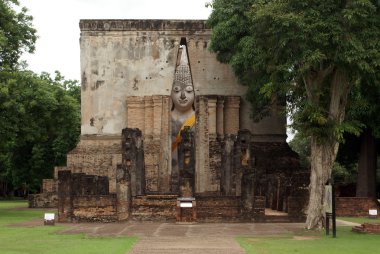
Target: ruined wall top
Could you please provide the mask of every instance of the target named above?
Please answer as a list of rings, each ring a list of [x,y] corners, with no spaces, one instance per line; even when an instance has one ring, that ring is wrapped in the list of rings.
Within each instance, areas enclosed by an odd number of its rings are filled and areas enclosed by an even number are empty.
[[[206,20],[146,20],[111,19],[97,20],[84,20],[80,20],[79,26],[81,31],[140,31],[165,31],[178,30],[193,31],[206,30],[211,31],[206,25]]]

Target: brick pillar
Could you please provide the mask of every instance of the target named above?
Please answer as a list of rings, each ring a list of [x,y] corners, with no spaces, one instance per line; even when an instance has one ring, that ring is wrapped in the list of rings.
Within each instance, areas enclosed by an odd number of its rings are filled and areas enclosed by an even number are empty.
[[[67,170],[63,170],[65,171],[59,171],[58,174],[58,221],[61,222],[71,222],[73,214],[73,202],[72,181],[72,177],[71,171]]]
[[[234,161],[234,146],[235,140],[233,136],[231,135],[226,135],[223,143],[222,158],[221,180],[221,190],[223,195],[227,195],[228,196],[233,194],[232,191],[233,186],[232,185],[233,173],[234,165],[233,167]]]
[[[160,147],[160,152],[158,162],[158,168],[159,172],[158,173],[159,177],[158,188],[161,193],[169,193],[170,191],[171,162],[171,124],[170,126],[171,118],[171,108],[172,104],[171,100],[169,96],[162,96],[161,120],[161,124]]]
[[[209,96],[208,99],[208,126],[209,134],[213,136],[217,134],[217,100],[216,96]]]
[[[126,128],[122,130],[122,164],[125,165],[130,176],[131,188],[131,192],[132,196],[141,195],[145,195],[145,179],[144,156],[143,143],[141,131],[137,129]]]
[[[116,194],[117,202],[116,206],[117,212],[117,216],[119,221],[125,220],[129,219],[131,210],[131,189],[129,171],[128,173],[127,166],[128,168],[126,161],[124,161],[123,165],[118,165],[116,171],[117,169],[116,178]]]
[[[225,134],[237,134],[240,127],[240,117],[239,119],[240,113],[239,115],[240,107],[240,97],[238,96],[226,96],[225,98],[224,111],[224,130]]]
[[[163,97],[161,96],[153,96],[153,138],[155,139],[159,139],[161,138],[160,134],[161,134],[162,123],[163,103]]]
[[[209,187],[210,176],[209,159],[209,133],[208,128],[207,97],[203,96],[196,96],[196,121],[195,140],[196,154],[195,158],[196,162],[195,179],[195,193],[200,193],[208,191]]]
[[[143,135],[145,134],[145,113],[144,102],[144,98],[135,96],[129,96],[131,97],[127,97],[127,122],[128,128],[137,128],[142,131]]]
[[[222,96],[218,96],[217,103],[216,121],[216,126],[218,136],[219,135],[224,135],[224,97]]]
[[[144,134],[145,136],[149,136],[153,135],[153,100],[151,96],[145,96],[144,99],[144,130],[145,130]]]

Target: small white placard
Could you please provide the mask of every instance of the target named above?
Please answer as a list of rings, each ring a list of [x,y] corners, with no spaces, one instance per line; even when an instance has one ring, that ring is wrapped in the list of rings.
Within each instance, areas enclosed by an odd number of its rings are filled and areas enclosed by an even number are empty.
[[[44,216],[44,220],[47,221],[52,221],[53,220],[54,222],[55,218],[55,214],[53,213],[45,213]]]
[[[369,215],[372,216],[377,216],[377,209],[370,209],[369,211]]]
[[[181,202],[180,205],[180,207],[188,208],[192,207],[192,202]]]
[[[325,210],[326,213],[332,213],[332,186],[330,185],[325,185],[325,198],[324,202]]]

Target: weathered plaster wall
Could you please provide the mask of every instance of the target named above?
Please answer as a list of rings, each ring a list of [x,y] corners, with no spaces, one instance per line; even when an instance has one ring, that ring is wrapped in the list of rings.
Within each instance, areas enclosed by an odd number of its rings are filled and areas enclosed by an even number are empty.
[[[182,38],[186,38],[191,69],[196,95],[235,95],[242,96],[240,107],[240,128],[249,129],[253,134],[285,134],[285,119],[281,117],[272,117],[256,125],[250,118],[250,105],[244,99],[246,87],[239,85],[230,67],[217,61],[214,53],[210,52],[207,47],[210,42],[211,30],[205,27],[205,21],[199,20],[186,21],[182,20],[80,20],[81,36],[80,42],[81,54],[82,98],[82,135],[88,134],[109,135],[120,135],[122,129],[128,127],[126,96],[135,96],[170,95],[173,80],[179,45]]]

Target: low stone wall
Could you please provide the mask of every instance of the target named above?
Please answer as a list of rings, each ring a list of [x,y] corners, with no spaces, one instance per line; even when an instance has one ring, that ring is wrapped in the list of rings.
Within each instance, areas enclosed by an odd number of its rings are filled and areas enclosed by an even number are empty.
[[[380,234],[380,223],[372,224],[368,223],[364,223],[363,226],[365,228],[366,232],[373,233],[375,233]]]
[[[107,176],[88,175],[81,173],[73,173],[68,170],[63,170],[58,172],[58,194],[59,198],[58,203],[58,221],[61,222],[110,222],[118,220],[117,213],[117,201],[115,193],[109,193],[109,182]]]
[[[299,196],[293,197],[295,196],[289,196],[287,200],[287,206],[288,204],[287,210],[289,217],[294,218],[301,218],[305,217],[305,215],[304,211],[307,205],[307,196]]]
[[[373,223],[375,224],[369,223],[365,223],[358,226],[356,226],[352,228],[352,231],[360,233],[371,233],[380,234],[380,223]]]
[[[364,217],[369,215],[369,210],[372,209],[377,209],[379,214],[380,210],[376,200],[371,198],[363,197],[337,197],[336,200],[336,215],[339,216],[349,216],[360,217],[360,216]]]
[[[110,222],[117,221],[116,206],[116,194],[111,194],[107,195],[101,195],[95,196],[91,195],[83,196],[78,196],[73,199],[73,215],[72,220],[76,222]]]
[[[31,208],[57,208],[58,201],[58,197],[56,193],[42,193],[40,194],[30,194],[28,197],[28,207]]]
[[[211,196],[209,197],[196,197],[197,207],[197,217],[198,221],[203,222],[240,221],[241,219],[241,201],[240,197],[232,196]]]
[[[132,219],[142,221],[176,221],[176,213],[177,195],[148,195],[146,196],[138,196],[132,198]]]
[[[28,197],[28,207],[31,208],[56,208],[58,203],[57,186],[57,181],[54,179],[43,179],[42,182],[42,192],[38,194],[29,194]]]

